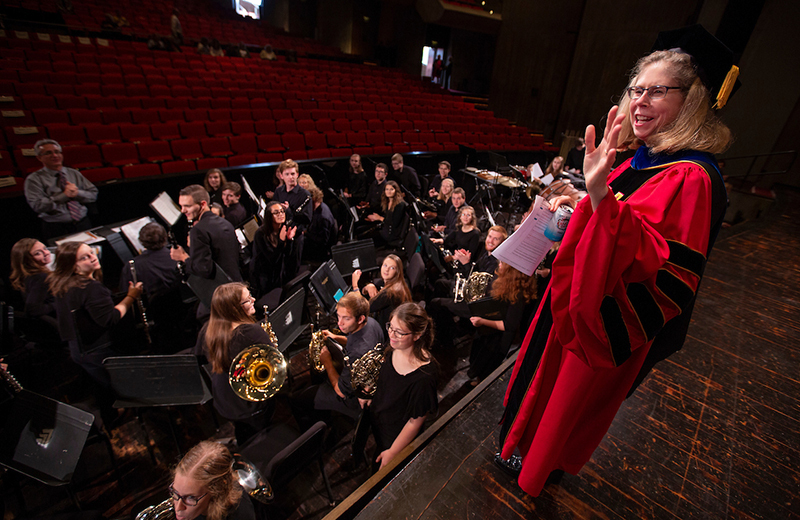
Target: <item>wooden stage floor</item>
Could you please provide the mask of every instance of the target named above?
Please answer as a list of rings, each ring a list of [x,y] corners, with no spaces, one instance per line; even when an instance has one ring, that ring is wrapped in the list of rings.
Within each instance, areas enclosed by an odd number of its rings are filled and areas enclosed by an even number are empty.
[[[437,435],[428,445],[356,518],[487,519],[545,518],[660,519],[800,519],[800,266],[800,192],[780,192],[779,203],[760,225],[733,232],[718,241],[708,265],[684,350],[658,365],[640,388],[623,405],[609,431],[592,458],[577,476],[565,475],[560,485],[548,485],[538,499],[527,495],[493,463],[503,396],[510,372],[510,368]]]

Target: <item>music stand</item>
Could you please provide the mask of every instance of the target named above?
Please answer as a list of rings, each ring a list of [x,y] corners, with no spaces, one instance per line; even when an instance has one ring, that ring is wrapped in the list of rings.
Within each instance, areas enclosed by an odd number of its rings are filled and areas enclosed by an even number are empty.
[[[155,457],[148,434],[138,409],[145,408],[205,404],[213,397],[200,372],[196,357],[192,355],[161,355],[159,356],[128,356],[107,358],[102,362],[108,373],[111,385],[118,398],[112,406],[118,408],[137,408],[137,417],[144,432],[151,457],[155,465]],[[170,430],[179,453],[181,449],[175,432],[171,414],[170,416]]]
[[[229,283],[233,281],[215,261],[214,265],[215,277],[212,279],[205,278],[195,275],[190,275],[187,280],[187,284],[206,307],[210,309],[212,296],[217,287],[224,284]]]
[[[289,346],[293,343],[306,327],[302,322],[302,316],[306,295],[306,291],[301,287],[269,314],[268,320],[279,342],[278,348],[282,352],[286,351]]]
[[[335,311],[337,302],[352,288],[345,281],[333,260],[329,260],[321,265],[311,276],[310,281],[310,288],[312,292],[322,308],[329,314]]]
[[[371,239],[365,239],[333,246],[331,249],[332,257],[343,277],[351,275],[355,270],[359,269],[363,272],[369,272],[378,269],[377,258],[373,240]]]
[[[0,432],[0,465],[4,466],[50,486],[59,486],[68,484],[72,477],[94,420],[93,414],[26,390],[21,390],[9,405],[10,410]]]

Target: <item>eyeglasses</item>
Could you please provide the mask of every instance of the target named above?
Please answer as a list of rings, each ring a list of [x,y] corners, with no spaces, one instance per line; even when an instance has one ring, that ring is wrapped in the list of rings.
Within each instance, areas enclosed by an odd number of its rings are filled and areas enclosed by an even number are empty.
[[[285,210],[284,209],[280,209],[278,210],[269,212],[273,215],[277,215],[276,216],[281,214],[285,214]]]
[[[638,86],[633,86],[626,89],[626,91],[630,99],[635,100],[641,98],[646,91],[651,100],[656,100],[664,98],[670,90],[683,90],[683,87],[669,87],[661,85],[657,85],[649,88],[645,88]]]
[[[389,323],[386,324],[386,329],[389,335],[392,336],[399,338],[403,338],[413,333],[409,332],[403,332],[393,328]]]
[[[251,296],[249,296],[246,300],[241,302],[241,305],[245,305],[250,304],[255,301],[255,298]]]
[[[182,496],[175,491],[171,484],[168,489],[171,497],[173,501],[182,501],[187,506],[196,506],[202,498],[206,496],[209,493],[205,493],[198,497],[191,495]]]
[[[51,150],[49,151],[42,152],[38,155],[43,156],[51,156],[57,154],[62,155],[62,151],[60,150]]]

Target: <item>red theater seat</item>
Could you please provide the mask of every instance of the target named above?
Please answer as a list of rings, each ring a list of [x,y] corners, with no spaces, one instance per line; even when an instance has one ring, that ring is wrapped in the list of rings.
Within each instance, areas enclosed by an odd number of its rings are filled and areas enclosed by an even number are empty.
[[[282,135],[282,142],[284,146],[288,152],[302,151],[306,151],[306,144],[303,135],[298,133],[289,133]]]
[[[192,159],[198,159],[203,157],[203,152],[200,146],[199,140],[195,139],[182,139],[180,140],[174,140],[170,142],[173,153],[174,156],[183,160]]]
[[[66,152],[64,161],[65,165],[81,170],[92,168],[98,168],[103,166],[103,159],[101,155],[100,150],[97,145],[80,145],[69,148]]]
[[[186,160],[188,161],[174,161],[162,163],[161,167],[163,174],[169,174],[187,172],[195,171],[196,169],[194,161]]]
[[[52,126],[48,127],[49,138],[56,140],[63,146],[69,146],[85,144],[86,142],[86,135],[83,127],[75,126]]]
[[[273,152],[283,152],[285,148],[284,147],[281,141],[280,136],[272,134],[265,135],[258,135],[257,140],[258,149],[262,152],[272,153]]]
[[[143,161],[154,163],[155,162],[173,161],[173,156],[169,144],[165,141],[147,141],[138,144],[139,155]]]
[[[107,144],[102,146],[102,151],[105,162],[113,166],[121,166],[139,163],[139,156],[135,145],[131,143],[123,143],[121,144]]]
[[[104,182],[115,179],[120,179],[122,178],[119,167],[105,167],[101,168],[97,168],[84,170],[80,173],[91,182],[95,184]]]
[[[218,157],[214,158],[209,158],[199,159],[197,162],[197,170],[205,170],[213,168],[223,168],[228,166],[227,160],[223,157]]]
[[[88,124],[84,127],[89,142],[98,145],[115,143],[119,143],[123,141],[123,139],[120,132],[119,125]]]
[[[215,137],[229,137],[233,135],[229,121],[210,121],[205,124],[207,135]]]
[[[230,144],[227,138],[207,138],[201,140],[201,146],[203,151],[206,156],[217,157],[225,157],[233,154],[230,148]]]

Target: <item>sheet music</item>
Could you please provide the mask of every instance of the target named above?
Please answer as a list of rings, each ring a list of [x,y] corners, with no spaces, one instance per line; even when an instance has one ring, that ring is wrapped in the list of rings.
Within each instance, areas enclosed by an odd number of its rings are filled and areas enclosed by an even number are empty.
[[[533,167],[533,171],[531,172],[531,176],[537,178],[537,179],[541,179],[544,174],[539,164],[534,162]]]
[[[144,247],[139,240],[139,234],[142,228],[149,223],[154,222],[151,218],[146,216],[122,226],[121,226],[120,231],[134,248],[138,255],[144,251]]]
[[[94,233],[90,231],[85,231],[72,235],[68,236],[62,239],[56,241],[56,244],[59,245],[66,242],[81,242],[87,244],[92,244],[101,242],[105,240],[105,238]]]
[[[536,196],[532,212],[522,224],[520,228],[515,232],[491,253],[495,257],[529,276],[533,275],[534,271],[543,260],[554,243],[544,236],[544,231],[553,216],[545,200],[541,196]]]
[[[158,215],[161,218],[171,227],[179,220],[182,215],[179,207],[166,192],[161,192],[150,204],[150,206]]]
[[[242,181],[242,185],[245,191],[250,197],[254,202],[259,203],[259,199],[251,188],[251,187],[248,182],[244,176],[245,175],[240,175]]]
[[[542,178],[541,179],[542,183],[547,186],[553,182],[554,178],[552,174],[549,174]]]

